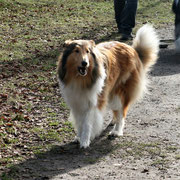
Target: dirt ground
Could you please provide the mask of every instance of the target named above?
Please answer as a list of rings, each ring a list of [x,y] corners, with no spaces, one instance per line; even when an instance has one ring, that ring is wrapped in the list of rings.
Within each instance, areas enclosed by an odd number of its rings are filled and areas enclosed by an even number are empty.
[[[158,62],[150,74],[151,85],[150,88],[150,94],[146,94],[141,101],[132,106],[126,120],[126,124],[123,137],[113,139],[108,137],[108,133],[112,127],[108,125],[111,119],[111,114],[107,112],[106,119],[106,126],[102,136],[93,141],[90,147],[86,150],[80,150],[77,144],[70,142],[66,142],[63,144],[56,144],[54,148],[39,157],[32,159],[30,159],[16,166],[16,171],[19,171],[18,176],[14,179],[31,180],[43,180],[47,179],[56,180],[63,179],[67,180],[86,179],[113,180],[111,179],[132,180],[142,180],[140,179],[153,180],[168,179],[175,180],[180,179],[180,93],[180,55],[176,54],[174,50],[174,46],[171,42],[168,47],[169,48],[161,49]],[[173,28],[166,28],[168,29],[159,30],[160,37],[165,40],[173,38]]]

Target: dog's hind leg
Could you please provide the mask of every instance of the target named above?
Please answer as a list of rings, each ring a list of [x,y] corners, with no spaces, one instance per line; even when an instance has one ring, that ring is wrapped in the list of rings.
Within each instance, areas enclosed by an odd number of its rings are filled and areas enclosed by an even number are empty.
[[[115,112],[116,116],[114,117],[115,119],[115,123],[113,129],[110,133],[110,135],[117,136],[123,136],[123,132],[125,121],[123,115],[122,110],[115,111],[116,113]]]
[[[115,111],[113,111],[115,120],[115,124],[112,131],[111,130],[110,135],[117,136],[123,136],[123,131],[125,123],[125,119],[127,112],[128,106],[125,107],[125,108]]]
[[[113,117],[111,123],[110,121],[110,126],[116,125],[115,124],[117,120],[118,111],[115,111],[114,109],[113,113]]]

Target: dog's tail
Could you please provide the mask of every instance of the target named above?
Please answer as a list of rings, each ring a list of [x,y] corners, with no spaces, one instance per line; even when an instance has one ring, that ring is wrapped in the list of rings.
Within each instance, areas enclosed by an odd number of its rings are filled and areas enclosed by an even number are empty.
[[[144,68],[146,71],[150,70],[150,69],[156,62],[158,57],[159,47],[159,40],[157,35],[154,29],[151,25],[147,24],[146,24],[137,31],[135,39],[133,41],[133,47],[137,52],[143,64]]]

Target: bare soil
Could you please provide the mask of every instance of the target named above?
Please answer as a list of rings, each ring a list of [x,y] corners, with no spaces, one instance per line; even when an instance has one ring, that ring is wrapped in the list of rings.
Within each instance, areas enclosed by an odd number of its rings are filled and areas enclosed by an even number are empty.
[[[108,125],[111,119],[111,114],[107,112],[105,129],[103,133],[99,138],[94,140],[89,148],[85,150],[79,149],[78,145],[69,140],[62,144],[55,144],[51,150],[35,158],[28,159],[20,164],[14,166],[11,175],[13,175],[13,171],[16,171],[14,179],[31,180],[43,180],[47,179],[56,180],[63,179],[67,180],[92,179],[109,180],[113,179],[130,180],[137,180],[145,179],[151,180],[168,179],[175,180],[180,179],[180,93],[180,55],[175,53],[173,42],[169,43],[167,48],[160,50],[159,58],[158,62],[150,73],[149,77],[151,81],[150,90],[150,94],[146,94],[141,101],[132,106],[126,120],[126,124],[123,137],[113,139],[108,137],[108,133],[112,127]],[[173,28],[167,28],[162,30],[158,30],[161,39],[173,39]]]

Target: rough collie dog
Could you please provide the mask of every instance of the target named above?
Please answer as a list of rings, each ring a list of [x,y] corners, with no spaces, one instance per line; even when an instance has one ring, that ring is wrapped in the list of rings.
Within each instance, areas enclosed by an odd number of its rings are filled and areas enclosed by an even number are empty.
[[[132,47],[123,43],[115,41],[101,43],[96,45],[93,40],[67,40],[65,43],[65,50],[59,58],[57,71],[61,89],[67,104],[70,108],[70,120],[73,121],[77,134],[76,140],[80,141],[80,147],[87,148],[93,139],[101,133],[103,124],[103,115],[108,106],[112,111],[114,116],[113,121],[114,127],[110,134],[114,136],[122,136],[125,122],[125,118],[129,107],[136,100],[141,97],[146,88],[147,81],[146,76],[147,73],[157,60],[159,47],[159,40],[153,28],[149,25],[145,25],[139,29],[133,42]]]

